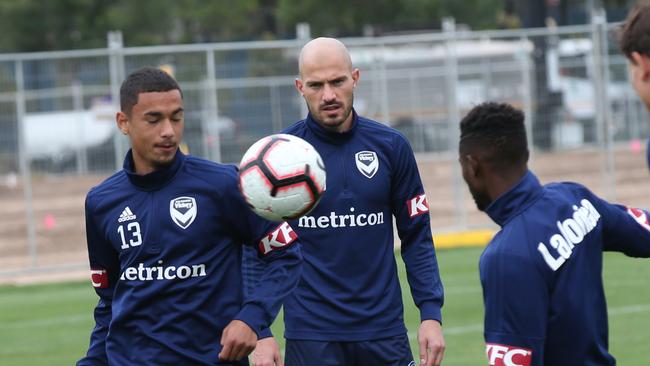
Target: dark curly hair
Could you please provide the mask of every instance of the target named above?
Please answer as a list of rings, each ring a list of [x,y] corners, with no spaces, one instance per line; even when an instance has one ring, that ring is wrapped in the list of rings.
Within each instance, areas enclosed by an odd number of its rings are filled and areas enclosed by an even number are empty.
[[[524,122],[525,117],[523,112],[506,103],[486,102],[475,106],[460,122],[460,142],[459,147],[461,154],[470,153],[479,153],[490,162],[491,166],[498,169],[507,169],[527,163],[529,155],[526,133]]]
[[[631,10],[620,32],[619,39],[621,49],[628,59],[632,60],[631,55],[634,51],[644,55],[650,57],[650,1],[644,0],[637,3],[635,7]]]
[[[173,77],[160,69],[149,67],[145,67],[132,73],[125,79],[120,88],[120,103],[121,111],[127,114],[130,114],[134,105],[138,103],[138,97],[140,93],[159,92],[164,92],[172,90],[178,90],[182,93],[181,89]]]

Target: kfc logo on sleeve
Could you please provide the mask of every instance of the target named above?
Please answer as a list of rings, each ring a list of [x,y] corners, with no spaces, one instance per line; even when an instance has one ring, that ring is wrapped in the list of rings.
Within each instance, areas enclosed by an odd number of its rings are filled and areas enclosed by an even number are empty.
[[[650,223],[647,216],[646,212],[640,209],[627,207],[627,210],[628,214],[632,216],[637,222],[637,223],[643,227],[647,230],[650,231]]]
[[[282,248],[290,244],[296,240],[297,235],[288,223],[284,222],[265,237],[259,242],[259,250],[265,255],[274,250]]]
[[[102,289],[110,287],[109,286],[108,274],[105,269],[97,268],[91,268],[91,277],[92,287]]]
[[[410,218],[429,212],[429,208],[428,203],[426,199],[426,194],[422,194],[408,200],[407,205]]]
[[[486,346],[486,352],[489,363],[490,366],[530,366],[532,363],[532,350],[528,349],[505,345],[488,343]]]

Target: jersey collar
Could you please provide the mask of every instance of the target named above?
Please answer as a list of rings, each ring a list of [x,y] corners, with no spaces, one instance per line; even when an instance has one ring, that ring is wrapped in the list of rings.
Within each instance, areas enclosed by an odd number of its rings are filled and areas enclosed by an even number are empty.
[[[537,177],[530,171],[527,172],[518,183],[500,196],[487,207],[485,211],[488,216],[496,223],[502,227],[506,225],[509,221],[523,211],[540,197],[543,189]]]
[[[143,175],[136,174],[132,154],[131,148],[127,153],[124,161],[123,168],[131,183],[140,188],[147,190],[154,190],[160,188],[169,182],[182,165],[185,160],[185,155],[178,149],[171,164],[160,168],[150,173]]]
[[[312,118],[311,114],[308,115],[306,119],[306,123],[309,129],[319,138],[327,142],[334,144],[342,144],[346,142],[353,137],[356,131],[358,124],[358,117],[355,110],[352,108],[352,113],[353,115],[351,128],[347,131],[341,133],[332,131],[324,128],[317,122]]]

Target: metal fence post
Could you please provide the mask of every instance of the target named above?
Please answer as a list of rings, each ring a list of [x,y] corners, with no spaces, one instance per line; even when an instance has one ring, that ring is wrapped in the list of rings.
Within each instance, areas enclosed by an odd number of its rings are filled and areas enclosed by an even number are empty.
[[[74,81],[71,86],[71,92],[73,100],[73,109],[76,114],[76,121],[78,125],[77,137],[80,141],[76,150],[76,166],[77,174],[80,175],[86,174],[88,170],[86,148],[84,143],[85,139],[85,123],[83,115],[84,109],[82,84],[78,81]]]
[[[459,76],[458,67],[458,63],[456,51],[456,27],[454,18],[445,18],[443,21],[443,29],[445,36],[445,45],[447,56],[445,59],[446,79],[447,99],[448,133],[452,170],[452,186],[456,218],[456,222],[459,228],[467,228],[467,211],[464,198],[464,184],[460,167],[456,162],[455,157],[458,151],[460,114],[458,100],[457,101]]]
[[[530,41],[527,36],[522,36],[520,40],[520,51],[518,55],[522,75],[523,95],[523,109],[526,117],[525,121],[525,125],[527,132],[527,141],[529,148],[530,158],[529,156],[529,161],[531,164],[534,156],[534,117],[532,99],[533,88],[531,74],[532,63],[528,54],[528,45]]]
[[[26,109],[25,94],[25,85],[23,65],[22,59],[15,62],[16,106],[16,111],[18,139],[18,155],[20,172],[23,184],[23,190],[25,202],[25,208],[26,226],[29,254],[31,261],[32,267],[36,267],[38,260],[38,252],[36,239],[35,218],[33,206],[33,198],[30,159],[30,154],[26,147],[25,120]]]
[[[116,111],[120,109],[120,89],[121,83],[124,78],[125,69],[122,51],[123,47],[123,39],[121,31],[112,31],[107,33],[108,48],[110,52],[109,61],[111,96],[112,102]],[[115,169],[120,170],[122,166],[122,162],[124,157],[125,147],[125,138],[119,133],[115,133],[113,141],[115,164]]]
[[[206,153],[209,159],[219,162],[221,162],[221,134],[219,122],[218,99],[216,76],[216,71],[214,51],[209,49],[206,53],[206,61],[207,79],[205,85],[207,89],[205,93],[207,100],[207,122],[205,117],[203,120],[202,127],[205,135],[205,131],[210,131],[216,134],[214,141],[210,142],[216,146],[208,148],[208,143],[203,135],[203,142]],[[205,129],[209,123],[214,124],[214,128]]]
[[[613,148],[613,135],[611,119],[611,108],[608,97],[608,85],[610,81],[609,62],[609,51],[607,41],[607,32],[606,15],[604,9],[601,8],[592,14],[592,49],[595,104],[596,119],[599,139],[598,142],[603,147],[602,152],[604,156],[601,172],[602,179],[605,185],[605,190],[607,199],[612,200],[616,200],[616,181],[615,160]]]

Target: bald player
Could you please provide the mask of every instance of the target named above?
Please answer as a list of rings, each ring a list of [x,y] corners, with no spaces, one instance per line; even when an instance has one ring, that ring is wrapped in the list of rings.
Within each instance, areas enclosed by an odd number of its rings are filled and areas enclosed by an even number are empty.
[[[323,157],[327,170],[328,189],[315,210],[290,224],[302,239],[304,260],[303,275],[297,288],[284,303],[286,350],[286,365],[415,365],[403,317],[403,304],[394,251],[393,222],[394,218],[401,242],[400,254],[406,265],[408,281],[413,298],[420,311],[421,323],[418,330],[419,360],[422,365],[441,365],[445,346],[441,328],[441,308],[443,304],[443,288],[439,275],[430,226],[429,208],[414,156],[408,141],[401,133],[385,125],[357,115],[353,107],[354,91],[360,79],[360,70],[353,67],[348,50],[340,41],[330,38],[317,38],[304,45],[299,57],[299,76],[295,81],[295,88],[305,100],[309,113],[306,118],[282,131],[300,137],[311,143]],[[277,344],[272,337],[258,341],[252,365],[282,365]],[[254,262],[255,253],[250,251],[244,261]]]

